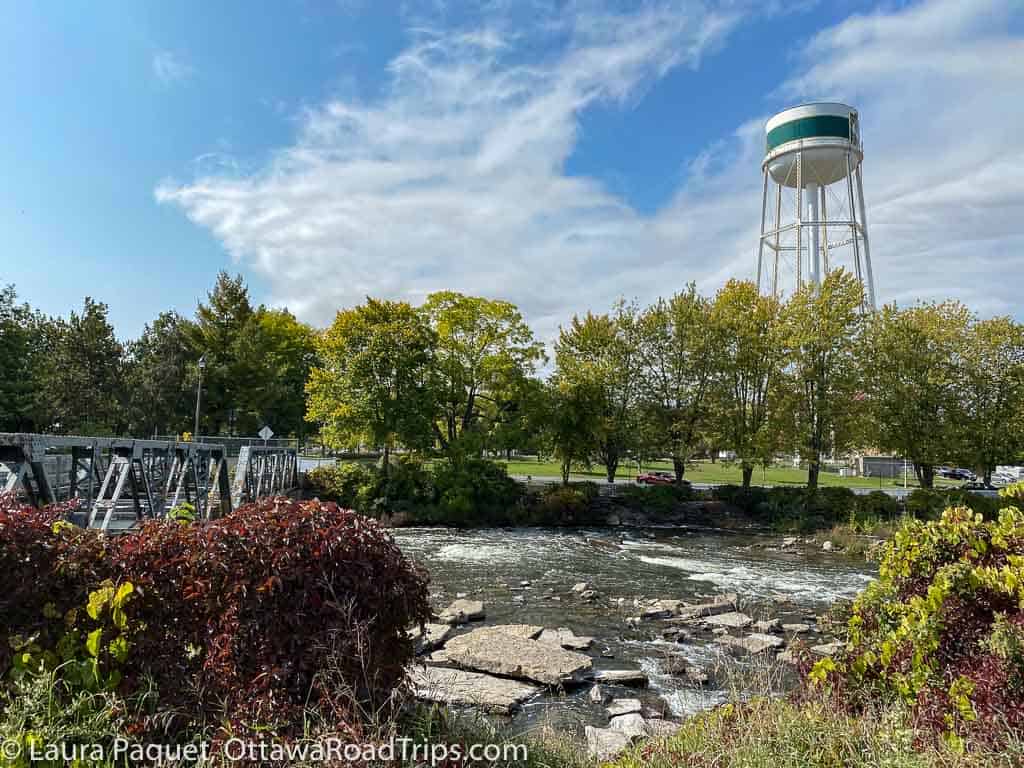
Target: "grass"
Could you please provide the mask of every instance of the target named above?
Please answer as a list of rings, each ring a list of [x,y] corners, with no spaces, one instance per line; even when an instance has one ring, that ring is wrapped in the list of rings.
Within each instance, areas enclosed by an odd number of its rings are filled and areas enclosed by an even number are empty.
[[[698,461],[687,467],[685,478],[694,483],[721,484],[742,484],[742,475],[740,465],[733,463]],[[805,486],[807,479],[806,469],[774,466],[766,469],[756,469],[752,479],[753,485],[778,485]],[[835,473],[823,472],[819,475],[819,486],[853,487],[877,489],[903,488],[902,480],[856,477],[841,477]],[[528,475],[536,477],[561,477],[560,465],[553,461],[540,461],[527,459],[504,462],[510,475]],[[603,467],[595,465],[588,469],[582,467],[574,468],[573,475],[602,481],[606,478]],[[617,478],[622,479],[633,479],[637,473],[636,464],[631,462],[620,466]],[[643,470],[672,471],[672,465],[668,462],[654,462],[643,466]],[[955,487],[958,483],[936,477],[936,487]],[[917,487],[917,482],[910,477],[907,487]]]

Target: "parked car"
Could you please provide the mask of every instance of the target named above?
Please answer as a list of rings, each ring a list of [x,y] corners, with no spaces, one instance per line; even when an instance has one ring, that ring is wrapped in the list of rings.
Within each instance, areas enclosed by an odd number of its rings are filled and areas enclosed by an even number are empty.
[[[951,470],[950,470],[948,474],[944,476],[950,479],[965,480],[971,482],[977,481],[977,476],[973,471],[963,468],[956,468]]]
[[[673,473],[664,471],[650,471],[637,475],[636,482],[643,485],[670,485],[675,484],[675,476]],[[689,481],[683,480],[683,485],[690,485]]]
[[[960,488],[982,496],[993,497],[998,496],[998,488],[992,485],[979,481],[973,481],[962,484]]]

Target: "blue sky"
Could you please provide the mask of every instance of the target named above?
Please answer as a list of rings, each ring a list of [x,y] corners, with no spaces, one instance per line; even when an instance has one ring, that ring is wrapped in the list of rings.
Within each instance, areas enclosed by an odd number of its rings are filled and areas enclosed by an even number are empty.
[[[517,301],[545,340],[572,312],[605,309],[620,294],[646,301],[692,281],[711,292],[729,276],[752,277],[759,215],[761,124],[773,111],[806,99],[843,99],[860,107],[868,156],[865,173],[881,300],[960,297],[983,313],[1022,314],[1017,293],[1000,274],[1024,275],[1024,166],[1021,4],[1013,0],[932,0],[914,3],[805,2],[607,3],[304,2],[32,3],[0,0],[0,47],[6,67],[0,82],[0,283],[14,282],[22,299],[51,313],[65,313],[87,294],[108,303],[119,335],[132,336],[163,308],[191,312],[221,268],[244,273],[257,300],[286,306],[317,325],[368,293],[418,301],[429,291],[448,287]]]

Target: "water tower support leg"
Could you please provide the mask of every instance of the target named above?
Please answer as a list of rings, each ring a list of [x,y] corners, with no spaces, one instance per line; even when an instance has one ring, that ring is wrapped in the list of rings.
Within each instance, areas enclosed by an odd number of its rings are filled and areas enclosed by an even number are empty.
[[[772,282],[772,298],[778,298],[778,278],[780,235],[781,219],[782,185],[777,183],[776,188],[776,206],[775,217],[774,240],[774,258]]]
[[[809,247],[811,281],[814,286],[820,285],[821,279],[820,247],[819,238],[820,232],[819,223],[819,194],[818,185],[812,182],[807,185],[807,191],[809,202],[811,223],[811,240]]]
[[[827,220],[828,222],[826,203],[826,187],[821,185],[820,192],[820,206],[822,226],[822,256],[824,275],[827,276],[830,270],[829,248],[828,241]]]
[[[759,293],[761,292],[764,244],[766,235],[765,226],[766,209],[768,189],[768,171],[766,166],[764,170],[762,205],[761,226],[757,266],[757,288]]]
[[[864,200],[861,165],[856,168],[856,179],[861,226],[861,231],[863,236],[865,269],[866,269],[868,301],[872,311],[876,310],[876,300],[872,266],[870,257],[870,253],[866,212]]]
[[[847,184],[850,215],[850,223],[851,237],[854,254],[855,273],[857,280],[863,284],[860,255],[859,236],[859,228],[857,222],[857,218],[856,205],[853,186],[853,170],[849,153],[847,153],[846,158],[847,173],[846,178]]]
[[[802,208],[803,203],[802,198],[802,171],[801,164],[802,156],[798,154],[795,162],[797,175],[796,182],[796,248],[795,252],[796,258],[796,289],[799,290],[802,286],[802,221],[803,217]]]

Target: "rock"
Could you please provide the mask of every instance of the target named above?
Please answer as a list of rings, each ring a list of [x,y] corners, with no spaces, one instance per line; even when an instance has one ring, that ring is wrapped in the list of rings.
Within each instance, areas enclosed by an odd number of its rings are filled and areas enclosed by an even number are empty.
[[[781,638],[773,635],[756,633],[741,638],[737,637],[725,636],[717,638],[716,642],[732,647],[751,655],[755,655],[770,649],[783,647],[785,643]]]
[[[642,712],[642,702],[638,699],[618,699],[610,703],[607,707],[608,717],[613,718],[623,715]]]
[[[720,636],[728,635],[728,629],[724,627],[719,627],[712,630],[712,634]]]
[[[822,545],[822,549],[827,552],[833,551],[834,547],[832,541],[826,540]]]
[[[442,648],[441,648],[424,657],[425,661],[430,664],[448,664],[449,660],[446,651]]]
[[[788,548],[792,547],[796,545],[798,541],[798,537],[787,537],[782,540],[781,545],[784,548]]]
[[[589,585],[585,582],[579,582],[574,585],[571,590],[572,592],[577,594],[585,592],[589,589]]]
[[[594,682],[617,684],[629,687],[645,687],[648,683],[648,678],[642,671],[636,670],[596,670],[589,676]]]
[[[780,620],[776,618],[757,621],[754,623],[754,627],[758,632],[767,633],[777,632],[781,630],[782,626]]]
[[[524,597],[525,596],[520,595],[516,595],[511,598],[512,602],[517,603],[521,603],[525,602]]]
[[[685,658],[678,656],[668,656],[661,665],[661,669],[664,674],[675,676],[682,676],[686,674],[689,665]]]
[[[750,626],[752,619],[747,615],[740,612],[733,611],[731,612],[708,616],[703,622],[713,627],[721,627],[741,629]]]
[[[627,617],[626,622],[627,626],[634,629],[639,627],[641,621],[641,617]]]
[[[559,602],[561,601],[561,597],[556,595],[550,595],[549,599],[554,602]]]
[[[484,605],[481,601],[473,600],[468,600],[460,598],[453,602],[439,614],[438,618],[440,622],[448,624],[462,624],[472,621],[485,618]]]
[[[588,694],[589,699],[594,703],[602,706],[608,697],[604,692],[600,685],[595,684],[591,688]]]
[[[593,643],[595,638],[584,636],[575,636],[570,629],[563,627],[554,630],[550,629],[545,629],[538,638],[540,642],[553,644],[569,650],[587,650]]]
[[[540,687],[518,681],[503,679],[480,673],[436,667],[413,667],[408,671],[416,697],[422,700],[458,706],[475,706],[493,713],[509,714],[522,703],[542,690]]]
[[[531,639],[526,635],[517,635],[495,627],[484,627],[449,640],[446,649],[449,659],[460,666],[509,677],[525,679],[548,685],[557,685],[590,669],[593,663],[588,656],[554,647],[550,644]]]
[[[833,642],[817,645],[811,647],[810,651],[816,655],[826,657],[831,657],[840,651],[845,648],[845,643],[836,641]]]
[[[709,681],[709,675],[701,668],[693,666],[688,666],[686,670],[685,676],[690,683],[697,685],[706,685]]]
[[[647,735],[644,718],[638,713],[632,713],[618,716],[612,718],[609,723],[609,728],[626,734],[630,741]]]
[[[683,606],[678,611],[678,620],[683,621],[714,616],[735,611],[737,598],[736,593],[727,593],[719,596],[709,602],[691,606]]]
[[[428,623],[423,628],[417,627],[410,631],[416,644],[416,654],[419,655],[433,650],[444,644],[453,631],[452,626],[446,623]]]
[[[536,639],[544,632],[544,627],[537,625],[515,624],[509,624],[505,625],[497,625],[487,628],[495,631],[499,631],[514,636],[532,640]]]
[[[588,755],[595,760],[602,762],[614,759],[630,745],[630,737],[621,731],[610,728],[599,728],[587,725],[585,731]]]
[[[520,581],[519,586],[522,587],[529,587],[531,586],[531,582],[527,580],[522,580],[524,581]]]
[[[809,625],[804,623],[789,623],[781,625],[784,632],[795,634],[803,634],[808,632],[813,628]]]
[[[600,654],[602,658],[611,659],[615,658],[614,652],[609,648],[604,648]]]
[[[682,602],[677,600],[656,600],[640,614],[643,620],[654,620],[670,618],[676,615],[683,606]]]
[[[591,589],[589,589],[579,593],[579,598],[585,601],[592,601],[596,600],[599,596],[598,592]]]

